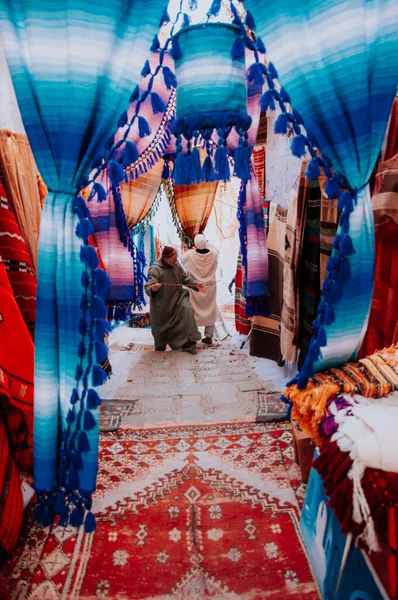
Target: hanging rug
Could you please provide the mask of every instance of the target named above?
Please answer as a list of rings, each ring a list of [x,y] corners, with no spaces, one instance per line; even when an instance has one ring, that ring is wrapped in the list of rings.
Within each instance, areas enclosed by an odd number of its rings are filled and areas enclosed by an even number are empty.
[[[292,462],[292,437],[289,423],[262,425],[258,424],[235,423],[228,424],[145,430],[124,429],[101,436],[99,479],[93,507],[97,520],[97,531],[88,535],[74,528],[43,528],[28,517],[20,544],[12,560],[0,572],[8,583],[10,593],[21,600],[49,600],[61,598],[126,600],[163,598],[202,600],[206,597],[222,599],[278,600],[288,598],[311,600],[320,598],[299,532],[298,473]]]

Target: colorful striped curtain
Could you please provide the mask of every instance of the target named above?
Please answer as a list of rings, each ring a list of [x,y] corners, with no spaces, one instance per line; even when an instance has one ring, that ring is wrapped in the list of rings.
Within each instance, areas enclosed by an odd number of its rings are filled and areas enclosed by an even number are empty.
[[[174,206],[180,222],[184,230],[192,241],[198,233],[202,233],[205,229],[213,206],[218,184],[218,182],[203,182],[203,183],[186,186],[182,185],[174,186]]]
[[[59,484],[58,456],[61,431],[65,428],[75,376],[79,339],[80,302],[82,295],[81,279],[83,266],[80,257],[81,243],[75,233],[78,219],[73,210],[73,197],[79,188],[81,179],[91,171],[93,160],[104,152],[104,143],[116,132],[119,115],[127,107],[131,91],[140,81],[142,67],[150,53],[150,44],[159,27],[165,0],[116,0],[112,2],[79,0],[0,0],[0,32],[25,127],[40,171],[49,189],[42,217],[39,246],[37,318],[36,324],[35,385],[35,490],[44,493],[56,490]],[[98,438],[98,408],[93,412],[95,424],[87,430],[83,465],[77,482],[69,481],[69,487],[79,490],[82,497],[87,499],[94,490],[97,472]],[[41,522],[51,522],[52,508],[48,503],[41,506]]]
[[[398,60],[398,34],[396,0],[304,0],[300,2],[289,0],[274,0],[265,3],[261,0],[245,0],[245,9],[251,12],[257,24],[256,32],[260,34],[267,48],[267,57],[278,69],[280,81],[290,95],[292,107],[296,108],[303,118],[306,131],[313,136],[322,152],[332,161],[333,167],[346,177],[350,186],[358,196],[349,220],[349,233],[356,253],[349,257],[351,276],[342,287],[342,296],[334,305],[335,320],[332,325],[325,324],[327,346],[322,348],[322,357],[315,365],[316,371],[355,359],[366,330],[372,296],[374,272],[374,238],[371,200],[367,184],[381,147],[397,84]]]

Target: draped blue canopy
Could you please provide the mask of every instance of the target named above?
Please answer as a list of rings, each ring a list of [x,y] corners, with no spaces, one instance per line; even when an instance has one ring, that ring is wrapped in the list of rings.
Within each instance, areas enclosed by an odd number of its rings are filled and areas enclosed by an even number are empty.
[[[79,223],[79,236],[86,239],[90,229],[84,211],[74,197],[82,177],[88,175],[96,156],[104,155],[106,142],[115,133],[120,113],[129,106],[130,93],[140,81],[142,67],[150,52],[151,41],[158,31],[165,0],[95,0],[0,0],[0,32],[25,127],[40,171],[50,190],[43,211],[39,245],[38,290],[36,328],[35,383],[34,478],[36,492],[57,492],[58,515],[61,511],[66,489],[66,504],[75,501],[74,490],[78,490],[86,503],[76,505],[73,522],[79,525],[85,508],[90,508],[89,496],[94,491],[97,472],[99,417],[95,394],[87,395],[87,387],[100,383],[101,372],[94,368],[107,351],[88,325],[95,321],[101,325],[102,297],[106,292],[106,280],[98,278],[95,269],[85,269],[83,290],[92,289],[94,300],[90,307],[82,295],[81,241],[74,233]],[[68,442],[77,472],[70,469],[60,475],[66,443],[62,433],[75,427],[80,429],[79,438]],[[40,519],[48,525],[52,520],[52,498],[42,493]],[[86,390],[79,413],[70,405],[70,400],[77,401],[73,388],[80,397],[82,386]],[[96,262],[86,245],[85,257],[92,259],[89,266],[96,267]],[[65,448],[60,454],[61,442]]]

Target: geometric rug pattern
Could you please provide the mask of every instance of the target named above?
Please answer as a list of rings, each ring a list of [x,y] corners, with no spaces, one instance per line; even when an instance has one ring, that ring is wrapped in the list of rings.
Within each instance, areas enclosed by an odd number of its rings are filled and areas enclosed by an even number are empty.
[[[11,596],[20,600],[91,599],[136,600],[173,599],[279,600],[287,598],[314,600],[320,598],[299,533],[299,502],[302,497],[297,469],[293,464],[290,423],[260,424],[242,422],[235,423],[147,429],[120,428],[117,432],[101,434],[100,469],[94,504],[98,529],[89,536],[74,528],[43,528],[32,522],[29,512],[24,534],[13,558],[2,571],[8,582]]]

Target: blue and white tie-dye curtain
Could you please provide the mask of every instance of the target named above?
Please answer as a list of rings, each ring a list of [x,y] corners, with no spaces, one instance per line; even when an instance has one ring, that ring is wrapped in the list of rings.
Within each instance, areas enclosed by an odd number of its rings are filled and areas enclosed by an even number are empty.
[[[342,295],[333,305],[335,321],[331,324],[324,322],[328,345],[322,348],[322,357],[314,365],[315,371],[338,365],[355,358],[366,330],[373,290],[374,266],[374,243],[372,205],[367,184],[381,147],[397,85],[398,57],[397,35],[398,29],[398,6],[395,0],[245,0],[244,6],[254,17],[256,29],[266,46],[268,59],[277,69],[280,81],[290,96],[292,105],[303,117],[306,130],[315,138],[318,147],[332,162],[334,168],[346,177],[357,198],[349,222],[349,230],[356,254],[349,256],[351,276],[342,287]],[[302,377],[301,386],[305,385],[306,377]]]
[[[76,383],[76,369],[78,360],[80,305],[82,294],[82,263],[80,259],[81,242],[75,234],[78,218],[73,208],[74,198],[83,177],[89,174],[96,157],[104,153],[104,145],[116,131],[119,116],[129,105],[130,93],[140,81],[142,67],[149,56],[152,39],[158,31],[165,0],[0,0],[0,32],[24,123],[39,169],[49,189],[42,217],[39,248],[38,287],[36,326],[35,383],[34,478],[36,492],[53,492],[59,487],[61,433],[74,417],[69,413],[71,393]],[[87,419],[78,448],[84,452],[83,465],[77,465],[79,480],[69,478],[67,502],[73,501],[75,488],[87,499],[96,488],[99,408],[93,411],[94,423],[87,409],[78,418]],[[41,520],[47,524],[52,521],[51,499],[44,493]],[[76,512],[75,525],[83,519]],[[86,352],[80,346],[79,357]],[[56,499],[62,504],[63,494]],[[90,352],[95,343],[91,338]],[[77,462],[80,457],[78,452],[74,457]],[[84,506],[90,508],[89,499]]]

